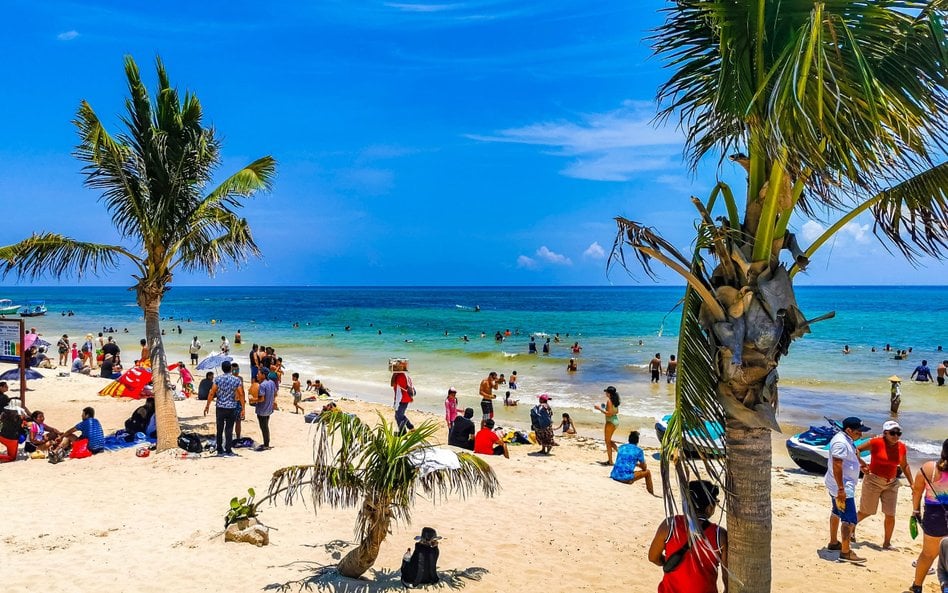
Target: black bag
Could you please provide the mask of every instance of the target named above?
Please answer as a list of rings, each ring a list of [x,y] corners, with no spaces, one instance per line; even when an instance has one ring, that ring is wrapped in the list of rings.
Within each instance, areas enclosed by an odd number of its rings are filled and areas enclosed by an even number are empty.
[[[530,411],[531,422],[534,429],[541,429],[550,427],[552,424],[552,420],[548,412],[541,405],[537,405]]]
[[[202,440],[200,435],[193,433],[182,433],[178,438],[178,447],[190,453],[201,453],[203,450]]]

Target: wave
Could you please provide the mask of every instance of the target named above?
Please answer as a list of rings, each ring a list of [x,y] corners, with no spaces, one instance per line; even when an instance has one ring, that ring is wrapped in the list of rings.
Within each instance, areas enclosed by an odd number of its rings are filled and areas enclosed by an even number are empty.
[[[909,448],[924,454],[937,457],[941,454],[941,445],[933,443],[912,441],[910,440],[902,439],[902,442]]]

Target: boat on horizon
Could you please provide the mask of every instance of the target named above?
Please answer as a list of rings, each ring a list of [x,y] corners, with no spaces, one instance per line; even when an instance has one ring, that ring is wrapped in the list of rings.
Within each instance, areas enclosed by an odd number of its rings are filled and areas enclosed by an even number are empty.
[[[47,312],[47,308],[44,300],[32,300],[27,302],[27,305],[21,308],[19,313],[21,317],[32,317],[45,315]]]
[[[812,426],[807,430],[792,436],[785,442],[790,457],[799,467],[805,471],[817,474],[825,474],[828,466],[829,444],[831,440],[842,428],[841,422],[827,417],[826,420],[828,424],[823,426]],[[857,447],[869,440],[869,436],[855,441]],[[870,456],[869,451],[863,451],[861,456]]]
[[[17,315],[22,307],[22,306],[18,304],[14,304],[12,300],[8,299],[0,299],[0,316]]]

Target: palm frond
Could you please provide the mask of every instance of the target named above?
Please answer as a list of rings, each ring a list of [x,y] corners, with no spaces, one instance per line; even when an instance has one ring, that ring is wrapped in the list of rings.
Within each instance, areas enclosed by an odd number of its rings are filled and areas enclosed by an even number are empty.
[[[117,269],[119,255],[125,255],[134,263],[140,266],[140,261],[119,246],[78,241],[62,235],[51,233],[36,234],[18,243],[0,247],[0,268],[4,277],[12,272],[18,276],[34,279],[45,276],[59,277],[66,275],[74,275],[80,278],[87,274],[97,274]]]
[[[198,218],[202,209],[216,206],[223,203],[231,207],[238,207],[242,204],[238,198],[251,196],[258,191],[271,189],[276,170],[276,161],[270,156],[265,156],[249,164],[223,182],[211,192],[206,197],[195,211]]]
[[[910,261],[915,261],[921,254],[940,259],[948,256],[948,162],[944,162],[881,192],[871,209],[874,220],[873,232],[885,243],[890,242]]]

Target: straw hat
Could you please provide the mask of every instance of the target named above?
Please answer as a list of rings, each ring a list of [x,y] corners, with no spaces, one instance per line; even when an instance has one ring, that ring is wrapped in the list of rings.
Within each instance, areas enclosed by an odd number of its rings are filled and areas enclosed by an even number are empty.
[[[894,376],[891,376],[887,379],[891,382],[901,382],[901,379],[896,375],[892,375]]]

